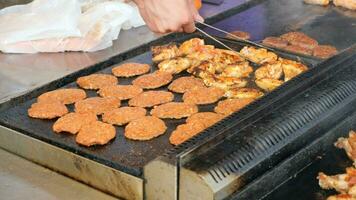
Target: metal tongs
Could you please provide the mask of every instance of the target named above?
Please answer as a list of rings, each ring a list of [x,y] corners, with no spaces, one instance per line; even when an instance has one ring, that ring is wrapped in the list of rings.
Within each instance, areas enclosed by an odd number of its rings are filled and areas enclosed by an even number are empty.
[[[246,60],[247,60],[256,66],[259,66],[261,64],[256,63],[250,59],[243,55],[239,52],[233,49],[218,39],[211,35],[201,29],[197,27],[195,28],[200,32],[226,48],[234,52]],[[263,48],[267,48],[266,47],[257,43],[241,38],[240,38],[235,35],[228,32],[215,27],[210,25],[203,22],[198,22],[197,20],[197,23],[201,24],[207,27],[215,30],[226,34],[226,35],[230,36],[234,39],[245,42],[249,44]],[[267,49],[269,49],[268,47]]]

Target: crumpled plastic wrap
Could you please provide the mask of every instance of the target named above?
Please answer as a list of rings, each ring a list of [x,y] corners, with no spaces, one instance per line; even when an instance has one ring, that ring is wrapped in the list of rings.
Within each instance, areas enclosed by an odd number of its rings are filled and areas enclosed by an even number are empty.
[[[121,29],[127,29],[144,25],[144,22],[141,17],[135,4],[131,2],[127,3],[120,0],[36,0],[28,4],[9,7],[0,11],[0,51],[8,53],[26,53],[49,52],[80,51],[92,52],[111,47],[113,40],[118,38]]]

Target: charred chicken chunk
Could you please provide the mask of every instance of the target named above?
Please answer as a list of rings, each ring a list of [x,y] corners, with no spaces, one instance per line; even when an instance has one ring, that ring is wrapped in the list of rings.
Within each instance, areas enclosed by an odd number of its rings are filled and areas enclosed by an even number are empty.
[[[204,45],[204,40],[199,38],[193,38],[191,39],[186,41],[181,44],[179,48],[179,53],[182,55],[188,55],[196,51],[199,47]]]
[[[275,53],[267,51],[266,49],[260,48],[250,47],[246,46],[242,49],[241,49],[240,53],[247,58],[252,61],[259,64],[268,63],[270,63],[276,61],[278,57]]]
[[[225,96],[228,98],[247,98],[256,99],[261,97],[265,94],[264,93],[256,89],[250,88],[233,88],[225,93]]]
[[[152,60],[157,63],[162,61],[165,60],[171,59],[176,57],[179,56],[179,51],[178,47],[174,44],[167,44],[169,45],[157,46],[151,48],[151,49],[153,56]]]
[[[255,80],[256,85],[262,89],[268,92],[272,91],[273,90],[283,84],[283,81],[274,79],[266,78],[261,78],[263,79],[259,79]]]
[[[159,63],[158,65],[159,71],[162,71],[167,72],[172,74],[176,74],[181,72],[187,69],[192,66],[196,66],[200,63],[196,60],[183,57],[178,57],[178,58],[167,60],[165,60]]]
[[[282,61],[282,66],[284,74],[284,77],[285,81],[288,81],[298,75],[305,71],[309,70],[308,69],[304,64],[294,61],[286,59],[279,58],[281,59],[278,60]]]
[[[349,137],[347,138],[342,138],[344,137],[339,138],[335,144],[336,147],[342,149],[344,149],[348,157],[355,163],[356,159],[356,132],[352,131],[349,132]]]
[[[227,77],[233,77],[240,78],[249,77],[252,72],[253,72],[253,68],[250,66],[248,62],[239,62],[241,63],[233,64],[229,65],[224,68],[221,75]]]
[[[255,71],[255,78],[258,79],[268,78],[269,79],[279,79],[282,77],[283,73],[282,62],[278,61],[277,62],[269,63],[265,64],[259,68]]]

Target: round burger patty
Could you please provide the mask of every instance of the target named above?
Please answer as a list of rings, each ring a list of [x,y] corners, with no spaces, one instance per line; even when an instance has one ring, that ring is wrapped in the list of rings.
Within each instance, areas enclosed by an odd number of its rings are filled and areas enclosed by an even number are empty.
[[[205,88],[207,87],[203,88],[195,88],[186,92],[183,96],[183,100],[185,103],[194,104],[200,104],[198,105],[206,104],[210,104],[215,102],[222,98],[225,92],[225,91],[219,88],[213,87]]]
[[[106,86],[101,88],[98,92],[98,94],[102,97],[114,97],[120,100],[125,100],[130,99],[138,95],[143,92],[143,89],[137,86],[131,85],[113,85],[111,86]]]
[[[116,130],[115,129],[112,125],[98,121],[95,121],[88,124],[83,125],[76,137],[76,142],[79,144],[86,146],[99,145],[103,145],[107,143],[111,140],[115,138],[116,134]]]
[[[115,76],[107,74],[93,74],[87,76],[79,77],[76,82],[81,88],[88,89],[99,89],[105,86],[118,84],[118,80]]]
[[[88,124],[92,122],[97,121],[97,117],[95,114],[91,113],[68,113],[57,120],[52,127],[54,132],[58,133],[63,132],[65,132],[73,134],[77,134],[83,125]]]
[[[100,115],[106,112],[116,108],[120,106],[120,100],[116,99],[118,98],[108,97],[92,97],[84,100],[79,101],[75,103],[75,112],[82,113],[93,113],[97,115]]]
[[[224,115],[215,113],[213,112],[201,112],[194,114],[187,118],[186,122],[189,123],[197,122],[203,124],[205,128],[207,128],[211,126],[217,122],[223,119],[224,117]]]
[[[337,54],[338,52],[336,48],[332,46],[328,45],[319,45],[313,49],[313,56],[325,59]]]
[[[28,110],[28,115],[33,118],[46,119],[52,119],[63,116],[64,115],[68,113],[68,110],[66,106],[58,101],[52,101],[50,102],[40,102],[32,104],[30,108]]]
[[[122,108],[117,108],[104,113],[102,117],[103,122],[104,122],[115,125],[123,125],[128,123],[134,120],[142,117],[146,115],[146,109],[139,107],[120,107]]]
[[[153,106],[162,104],[167,103],[173,101],[174,96],[173,93],[164,91],[146,91],[148,92],[144,92],[133,98],[129,100],[129,106],[140,107],[153,107]]]
[[[166,85],[172,81],[173,77],[171,73],[160,71],[156,71],[156,72],[149,74],[143,75],[139,77],[132,81],[132,84],[142,88],[145,89],[151,89],[158,88],[162,86]]]
[[[225,115],[229,115],[241,109],[249,104],[255,100],[253,99],[245,98],[243,99],[227,99],[219,102],[217,106],[214,109],[215,112],[221,114]]]
[[[125,137],[129,139],[136,140],[149,140],[164,134],[167,128],[164,122],[160,119],[156,117],[152,116],[147,116],[131,121],[125,128]]]
[[[286,47],[287,47],[288,43],[289,42],[279,37],[267,37],[261,42],[264,44],[268,46],[270,46],[278,48],[282,48],[282,49]]]
[[[190,122],[192,123],[188,123],[180,125],[173,131],[169,139],[170,143],[174,145],[178,145],[186,141],[199,133],[205,129],[204,125],[198,122]]]
[[[189,90],[195,88],[205,87],[204,83],[201,79],[190,76],[186,76],[188,77],[181,77],[173,81],[168,87],[169,90],[178,93],[184,93]]]
[[[144,74],[149,72],[150,70],[150,65],[146,64],[136,63],[124,63],[113,68],[112,71],[113,74],[118,77],[130,77]]]
[[[181,102],[172,102],[164,104],[154,107],[150,112],[152,116],[155,116],[159,118],[169,118],[178,119],[186,117],[188,117],[193,114],[198,112],[198,108],[197,106],[193,104],[189,104]]]
[[[64,104],[70,104],[74,103],[78,101],[86,98],[86,94],[84,90],[80,89],[69,88],[67,89],[59,89],[47,92],[43,94],[38,97],[38,102],[45,102],[58,101]]]

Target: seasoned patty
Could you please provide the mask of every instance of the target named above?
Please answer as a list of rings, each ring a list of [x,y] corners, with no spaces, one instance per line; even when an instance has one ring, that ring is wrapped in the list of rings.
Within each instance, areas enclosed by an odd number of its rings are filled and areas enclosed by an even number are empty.
[[[125,63],[112,68],[112,72],[115,76],[120,77],[130,77],[144,74],[149,72],[150,70],[150,65],[146,64],[136,63]]]
[[[291,32],[284,34],[280,36],[283,39],[287,41],[292,45],[300,46],[301,47],[311,49],[315,48],[318,44],[318,43],[316,40],[301,32]]]
[[[171,102],[169,103],[163,104],[155,107],[151,110],[150,114],[159,118],[165,118],[180,119],[186,117],[188,117],[193,114],[198,112],[198,108],[197,106],[193,104],[189,104],[181,102]]]
[[[130,122],[125,128],[125,137],[129,139],[136,140],[149,140],[153,138],[157,137],[165,133],[165,132],[167,128],[164,122],[160,119],[156,117],[152,116],[146,116],[138,119],[136,119]]]
[[[76,82],[81,88],[88,89],[99,89],[105,86],[118,84],[118,80],[115,76],[106,74],[93,74],[87,76],[79,77]]]
[[[308,70],[308,67],[303,64],[302,63],[291,60],[285,59],[280,59],[281,62],[282,60],[282,66],[284,74],[284,77],[285,81],[288,81],[301,73]]]
[[[229,115],[241,109],[247,105],[254,101],[254,99],[245,98],[243,99],[227,99],[219,102],[217,106],[214,109],[215,112],[221,114],[225,115]]]
[[[190,122],[192,123],[188,123],[180,125],[173,131],[169,139],[170,143],[174,145],[178,145],[186,141],[199,133],[205,129],[204,125],[198,122]]]
[[[76,142],[79,144],[86,146],[99,145],[103,145],[107,143],[111,140],[115,138],[116,134],[116,131],[114,127],[110,124],[104,123],[99,121],[95,121],[88,124],[83,125],[76,137]]]
[[[74,103],[78,101],[86,98],[86,94],[84,90],[80,89],[75,89],[71,88],[69,89],[59,89],[47,92],[39,96],[37,100],[38,100],[38,102],[46,102],[58,101],[61,103],[66,104],[70,104]]]
[[[256,99],[261,97],[265,94],[264,93],[257,89],[251,88],[233,88],[225,93],[225,96],[229,98],[251,98]]]
[[[204,125],[204,128],[210,127],[211,126],[224,118],[224,115],[215,113],[213,112],[198,112],[200,113],[196,113],[187,118],[186,123],[191,123],[196,122],[200,123]]]
[[[103,114],[103,113],[111,110],[116,108],[120,106],[120,100],[116,99],[118,98],[108,97],[93,97],[83,100],[79,101],[75,103],[75,112],[82,113],[93,113],[97,115]]]
[[[130,99],[138,95],[143,92],[143,89],[137,86],[131,85],[113,85],[111,86],[106,86],[101,88],[98,92],[98,94],[102,97],[114,97],[120,100],[125,100]]]
[[[197,104],[201,105],[206,104],[210,104],[215,102],[222,98],[225,92],[222,89],[214,87],[211,87],[207,88],[195,88],[188,91],[183,95],[183,101],[186,103],[193,104]]]
[[[262,42],[264,44],[268,46],[279,48],[280,48],[284,49],[283,48],[287,47],[288,43],[287,41],[279,37],[269,37],[265,38]]]
[[[288,46],[284,48],[286,50],[292,52],[301,54],[306,55],[312,55],[312,51],[311,49],[296,45],[288,45]]]
[[[105,112],[102,117],[103,122],[104,122],[115,125],[123,125],[128,123],[132,121],[133,120],[140,118],[146,115],[146,109],[139,107],[120,107],[122,108],[118,108]]]
[[[283,84],[283,81],[275,79],[267,78],[261,78],[263,79],[259,79],[255,80],[256,85],[260,88],[268,92],[273,90]]]
[[[32,104],[30,108],[28,110],[28,115],[33,118],[46,119],[51,119],[55,118],[60,117],[68,113],[68,110],[66,106],[58,101],[52,101],[50,102],[41,102]]]
[[[188,76],[186,77],[181,77],[173,81],[168,87],[168,89],[174,92],[179,93],[184,93],[189,90],[195,88],[205,87],[203,82],[201,79],[193,77],[194,76]]]
[[[57,120],[52,127],[54,132],[58,133],[63,132],[65,132],[73,134],[77,134],[83,125],[92,123],[93,122],[97,121],[97,117],[95,114],[91,113],[68,113]]]
[[[156,105],[161,105],[159,104],[167,103],[172,101],[174,97],[173,93],[164,91],[146,91],[148,92],[144,92],[133,98],[128,101],[130,102],[128,102],[130,106],[141,107],[152,107]]]
[[[335,47],[328,45],[319,45],[313,49],[313,56],[321,58],[326,59],[332,56],[337,54],[338,51],[337,50]]]
[[[249,33],[248,32],[240,31],[232,31],[234,32],[230,32],[230,34],[227,34],[226,37],[229,38],[234,39],[236,38],[230,35],[231,34],[241,39],[248,40],[251,38]]]
[[[141,76],[132,81],[132,84],[142,88],[145,89],[151,89],[158,88],[162,86],[166,85],[171,82],[173,77],[172,74],[165,72],[160,71],[156,71],[156,72],[150,74],[144,75]]]

